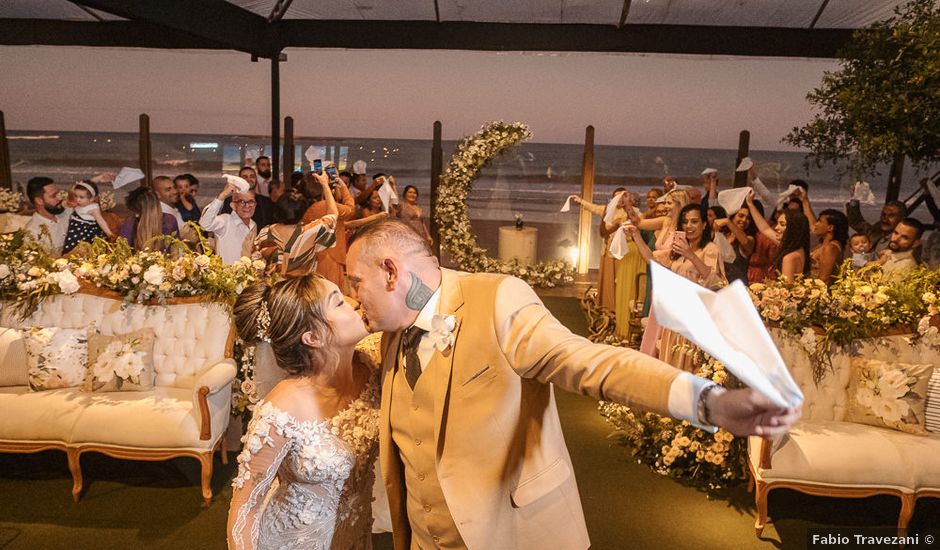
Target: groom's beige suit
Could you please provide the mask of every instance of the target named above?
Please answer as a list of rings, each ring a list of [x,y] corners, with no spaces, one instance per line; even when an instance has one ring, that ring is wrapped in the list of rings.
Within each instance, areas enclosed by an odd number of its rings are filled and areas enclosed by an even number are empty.
[[[443,352],[435,351],[412,392],[402,372],[401,333],[386,334],[382,341],[383,381],[380,426],[380,463],[389,500],[396,549],[404,549],[445,544],[447,530],[460,532],[456,539],[471,550],[516,549],[582,549],[590,546],[577,488],[555,405],[553,387],[626,404],[662,414],[669,414],[670,390],[679,371],[636,351],[595,344],[570,332],[551,315],[528,285],[515,278],[489,274],[468,274],[444,269],[436,313],[455,316],[454,344]],[[421,533],[411,532],[414,518]]]

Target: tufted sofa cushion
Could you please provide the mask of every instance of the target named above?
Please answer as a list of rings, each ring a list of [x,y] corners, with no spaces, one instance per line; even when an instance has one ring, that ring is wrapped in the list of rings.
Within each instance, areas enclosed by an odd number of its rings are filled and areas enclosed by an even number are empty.
[[[30,392],[26,385],[14,387],[0,387],[0,440],[15,441],[69,443],[71,431],[82,412],[84,406],[83,395],[77,387],[38,392]]]
[[[230,316],[226,306],[216,303],[186,303],[158,306],[130,305],[123,309],[121,301],[88,294],[61,295],[48,299],[26,320],[19,320],[8,308],[4,309],[1,323],[5,326],[18,328],[35,326],[44,327],[81,328],[95,324],[103,334],[111,335],[130,332],[147,327],[153,328],[156,335],[153,354],[156,386],[192,389],[196,375],[224,357],[231,330]]]

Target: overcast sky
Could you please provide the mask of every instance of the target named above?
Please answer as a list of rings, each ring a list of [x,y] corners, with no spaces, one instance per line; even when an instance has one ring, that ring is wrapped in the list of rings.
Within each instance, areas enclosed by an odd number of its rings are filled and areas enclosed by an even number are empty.
[[[583,143],[585,125],[594,124],[597,144],[736,148],[738,131],[749,128],[753,149],[787,149],[779,140],[794,126],[807,122],[812,114],[804,96],[820,83],[823,71],[837,68],[832,60],[614,54],[574,54],[437,51],[309,50],[289,49],[287,62],[281,65],[281,114],[294,116],[297,136],[430,138],[433,120],[442,120],[445,139],[455,139],[476,130],[487,119],[519,120],[530,124],[535,142]],[[233,52],[5,46],[0,47],[0,103],[8,129],[136,131],[138,113],[149,113],[152,132],[265,134],[270,132],[270,61],[251,62],[247,54]]]

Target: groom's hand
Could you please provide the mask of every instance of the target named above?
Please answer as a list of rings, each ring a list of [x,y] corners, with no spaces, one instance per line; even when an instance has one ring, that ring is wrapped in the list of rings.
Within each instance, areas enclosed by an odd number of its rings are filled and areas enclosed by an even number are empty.
[[[705,397],[708,401],[709,419],[714,425],[721,427],[737,436],[757,435],[769,439],[785,434],[801,417],[801,408],[780,408],[759,392],[750,388],[746,388],[713,393]]]

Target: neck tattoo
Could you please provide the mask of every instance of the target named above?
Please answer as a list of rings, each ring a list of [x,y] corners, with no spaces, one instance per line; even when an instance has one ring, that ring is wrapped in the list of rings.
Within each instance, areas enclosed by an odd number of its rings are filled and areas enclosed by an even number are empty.
[[[406,296],[406,306],[410,309],[416,311],[421,311],[433,294],[435,292],[422,282],[422,280],[412,272],[410,273],[412,281],[411,286]]]

